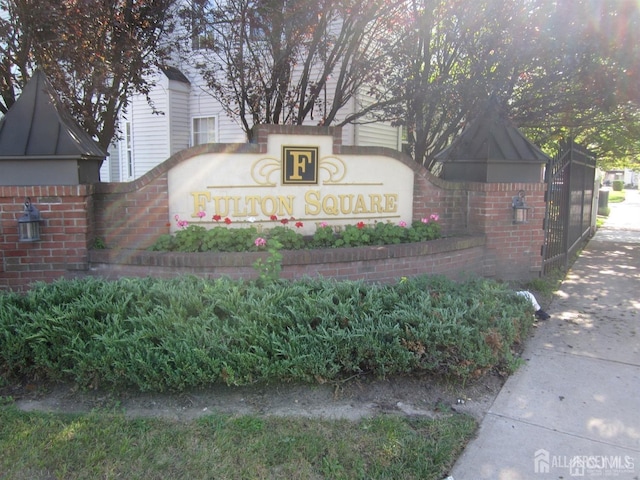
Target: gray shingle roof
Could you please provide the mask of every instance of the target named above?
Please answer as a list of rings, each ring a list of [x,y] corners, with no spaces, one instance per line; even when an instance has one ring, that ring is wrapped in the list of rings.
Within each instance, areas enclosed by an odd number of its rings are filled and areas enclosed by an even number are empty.
[[[50,159],[68,158],[81,159],[105,159],[108,153],[83,130],[63,106],[57,94],[43,72],[37,70],[24,88],[19,98],[0,121],[0,159],[23,159],[27,158]]]
[[[485,112],[467,126],[451,145],[437,155],[436,160],[442,162],[469,161],[475,161],[479,163],[490,161],[494,162],[505,161],[517,161],[537,163],[546,163],[549,157],[523,135],[502,112],[496,100],[492,98],[489,102]]]

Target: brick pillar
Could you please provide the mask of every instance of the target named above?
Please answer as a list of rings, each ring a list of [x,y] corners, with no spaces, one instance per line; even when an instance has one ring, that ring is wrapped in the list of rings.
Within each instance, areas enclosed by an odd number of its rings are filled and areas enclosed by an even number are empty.
[[[505,279],[525,279],[539,276],[542,266],[542,247],[544,240],[543,222],[545,211],[544,193],[545,183],[469,183],[468,233],[484,233],[487,238],[485,270],[487,276],[494,276]],[[514,223],[512,200],[520,191],[524,191],[526,204],[529,208],[527,223]]]
[[[88,185],[68,186],[0,186],[0,289],[25,290],[30,283],[37,281],[51,281],[71,273],[88,270],[88,248],[93,240],[92,199],[93,186]],[[41,240],[36,242],[18,242],[18,218],[23,214],[23,204],[26,197],[30,198],[32,203],[40,212],[43,219],[41,226]]]

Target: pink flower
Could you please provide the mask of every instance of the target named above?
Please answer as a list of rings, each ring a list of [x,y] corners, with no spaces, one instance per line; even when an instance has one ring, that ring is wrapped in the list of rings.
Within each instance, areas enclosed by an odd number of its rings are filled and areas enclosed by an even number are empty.
[[[356,225],[358,229],[362,229],[365,228],[365,223],[362,221],[361,221],[356,224]]]
[[[439,219],[439,215],[437,214],[431,214],[429,218],[430,220],[435,221],[437,222]]]
[[[232,221],[229,217],[225,217],[224,222],[226,222],[224,223],[228,225],[232,223]]]
[[[221,216],[218,214],[214,214],[216,215],[213,215],[212,219],[217,222],[221,220]]]
[[[304,222],[299,221],[295,223],[295,227],[298,228],[302,228],[304,226],[303,223]]]
[[[427,224],[429,222],[429,218],[422,218],[421,221],[422,223]]]
[[[323,228],[328,226],[328,223],[324,221],[323,221],[320,223],[320,227]]]
[[[401,220],[399,223],[399,226],[404,228],[405,226],[406,228],[407,224],[405,221]]]
[[[197,213],[197,217],[199,217],[201,219],[206,216],[206,212],[202,211],[200,211]]]
[[[174,218],[176,221],[177,226],[184,229],[185,228],[188,226],[188,221],[186,220],[181,220],[179,215],[175,214]]]
[[[255,241],[254,243],[256,247],[263,247],[265,246],[267,242],[266,239],[262,238],[263,237],[258,237]]]

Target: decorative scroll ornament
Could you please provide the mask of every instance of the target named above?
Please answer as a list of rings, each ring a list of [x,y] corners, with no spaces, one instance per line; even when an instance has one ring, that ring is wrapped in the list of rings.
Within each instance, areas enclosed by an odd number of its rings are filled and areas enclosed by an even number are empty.
[[[328,174],[328,178],[324,179],[324,184],[337,184],[341,183],[344,178],[346,174],[346,166],[343,160],[337,157],[332,156],[328,156],[321,159],[319,163],[319,169],[324,171]]]
[[[277,181],[280,177],[282,167],[280,159],[265,157],[255,162],[251,170],[251,177],[258,185],[268,187],[273,187],[277,186]],[[271,178],[276,174],[275,181]]]

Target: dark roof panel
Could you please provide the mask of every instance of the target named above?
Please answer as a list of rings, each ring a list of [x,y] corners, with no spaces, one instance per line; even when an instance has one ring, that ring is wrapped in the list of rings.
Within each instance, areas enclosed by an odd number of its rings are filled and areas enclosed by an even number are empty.
[[[170,80],[178,81],[183,83],[190,84],[190,83],[186,76],[178,69],[174,67],[170,66],[162,66],[161,69],[167,78]]]
[[[469,161],[485,162],[516,161],[539,163],[546,163],[549,157],[525,137],[500,110],[496,100],[491,99],[485,112],[465,128],[458,138],[448,147],[436,156],[436,160],[442,162]]]
[[[83,130],[63,106],[57,94],[42,71],[37,70],[24,88],[19,98],[0,121],[0,158],[31,158],[36,157],[92,159],[105,159],[108,153]]]

